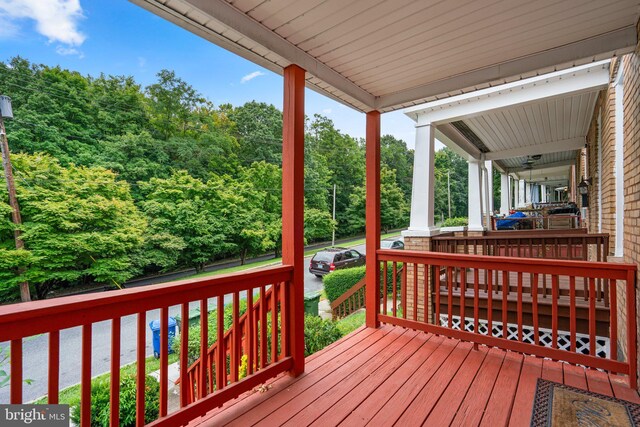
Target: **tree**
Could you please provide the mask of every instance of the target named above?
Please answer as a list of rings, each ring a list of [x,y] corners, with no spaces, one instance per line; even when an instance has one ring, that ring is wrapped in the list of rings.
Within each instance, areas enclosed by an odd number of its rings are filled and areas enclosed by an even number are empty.
[[[272,105],[253,101],[228,111],[227,116],[235,125],[236,136],[240,144],[239,158],[242,164],[247,166],[257,161],[262,161],[279,165],[282,161],[282,113]]]
[[[53,287],[95,283],[106,284],[122,283],[136,273],[132,256],[142,244],[142,235],[146,227],[146,222],[135,206],[126,183],[116,181],[114,173],[103,169],[71,166],[64,168],[56,160],[46,155],[31,155],[17,154],[13,158],[17,179],[16,185],[23,218],[23,237],[28,255],[4,250],[2,254],[4,263],[28,264],[22,278],[34,286],[37,299],[43,299]],[[5,248],[10,238],[4,226],[0,234],[0,247]],[[6,192],[2,190],[0,198],[6,200]]]
[[[152,251],[156,254],[152,263],[165,270],[181,265],[195,267],[198,272],[202,271],[207,262],[230,251],[233,247],[228,241],[229,226],[228,222],[229,216],[228,200],[230,196],[222,179],[214,176],[207,184],[191,176],[185,171],[177,171],[167,179],[153,178],[148,182],[140,182],[140,189],[144,200],[139,204],[147,217],[149,228],[149,234],[162,237],[161,241],[148,241],[147,251]],[[158,243],[168,242],[168,245]]]
[[[409,219],[409,207],[400,188],[396,182],[395,172],[384,166],[381,169],[381,183],[380,187],[381,207],[381,228],[385,233],[392,229],[407,226]],[[365,227],[366,188],[363,185],[354,191],[350,198],[350,204],[346,212],[350,226],[350,233],[355,234],[363,231]]]
[[[380,142],[381,148],[381,163],[390,169],[395,170],[396,178],[396,182],[403,192],[407,200],[411,198],[412,187],[414,154],[413,150],[408,150],[405,142],[401,140],[397,139],[390,135],[383,135]]]
[[[332,220],[332,216],[328,212],[319,210],[314,208],[306,208],[304,214],[304,233],[306,241],[317,241],[331,237],[333,231],[336,223]]]
[[[448,217],[448,205],[447,174],[450,173],[451,200],[451,209],[452,217],[467,217],[468,191],[468,163],[460,156],[447,147],[435,152],[435,186],[434,211],[436,219]]]
[[[206,104],[206,100],[190,85],[180,78],[176,76],[174,71],[165,70],[158,72],[158,82],[147,87],[146,91],[149,107],[151,124],[156,131],[159,137],[165,140],[174,135],[180,135],[185,136],[189,130],[189,124],[195,110],[201,106]]]

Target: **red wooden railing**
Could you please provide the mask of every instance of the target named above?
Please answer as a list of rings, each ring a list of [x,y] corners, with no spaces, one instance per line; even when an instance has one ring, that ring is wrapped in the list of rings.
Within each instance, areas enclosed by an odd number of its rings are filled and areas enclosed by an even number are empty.
[[[377,250],[377,259],[383,270],[388,262],[403,263],[412,276],[402,275],[400,296],[389,301],[385,291],[382,305],[375,308],[378,321],[439,334],[472,342],[506,349],[628,375],[631,389],[636,387],[636,295],[635,284],[636,266],[629,264],[521,258],[426,252]],[[596,284],[598,280],[609,283],[607,294],[609,309],[609,349],[605,356],[596,353],[596,306],[598,298]],[[539,322],[544,298],[539,289],[544,275],[550,279],[551,289],[545,303],[551,306],[551,343],[547,345],[540,341]],[[585,306],[588,313],[588,348],[584,354],[576,351],[576,311],[579,305]],[[570,350],[559,349],[559,303],[560,298],[567,298],[570,312],[569,338]],[[531,296],[532,312],[529,319],[523,318],[524,281],[531,274]],[[512,284],[517,290],[515,299],[510,303],[516,305],[516,319],[510,318],[508,291]],[[587,294],[576,296],[576,282],[583,279],[588,283]],[[627,354],[624,360],[618,360],[618,339],[626,341]],[[529,343],[522,338],[525,325],[533,328],[533,342]],[[569,283],[568,296],[560,296],[559,285],[561,278]],[[456,279],[456,270],[460,271],[460,292],[454,296],[453,284]],[[624,328],[619,328],[618,317],[622,310],[626,311]],[[481,289],[481,274],[486,271],[488,288]],[[486,298],[486,310],[480,311],[480,298]],[[454,328],[453,316],[459,316],[461,326]],[[508,330],[509,324],[516,325],[515,334]],[[480,323],[486,324],[486,333],[481,333]],[[493,277],[497,277],[501,287],[495,287]],[[381,289],[386,289],[386,278],[384,274]],[[624,298],[625,306],[617,304],[620,297]],[[454,300],[456,300],[459,312],[454,312]],[[626,336],[617,337],[623,330]],[[516,283],[510,283],[515,274]],[[381,290],[367,290],[376,293]]]
[[[253,310],[248,310],[238,318],[237,325],[233,324],[225,332],[220,346],[217,339],[208,349],[203,374],[203,358],[199,357],[188,367],[186,375],[187,381],[187,393],[181,394],[186,400],[187,405],[197,400],[198,383],[204,375],[208,379],[207,384],[208,390],[216,390],[216,362],[218,358],[218,351],[222,352],[223,358],[229,357],[232,362],[235,355],[232,350],[235,340],[240,340],[241,357],[247,355],[247,374],[266,366],[277,356],[268,353],[266,349],[268,340],[267,335],[261,337],[260,320],[263,310],[267,318],[275,313],[273,304],[279,300],[273,298],[274,287],[265,290],[261,289],[265,296],[260,295],[253,305]],[[222,384],[228,383],[228,372],[222,369]],[[283,301],[285,287],[280,287],[279,301]],[[264,343],[263,351],[259,351],[260,343]],[[278,355],[283,358],[281,347]],[[178,379],[175,384],[180,384],[182,379]],[[263,300],[266,306],[262,309]],[[251,306],[248,301],[247,307]]]
[[[333,318],[345,317],[358,310],[365,307],[365,276],[363,278],[338,298],[330,304]]]
[[[181,281],[168,284],[47,300],[0,307],[0,342],[11,341],[10,396],[11,403],[22,403],[23,364],[22,353],[22,338],[49,333],[48,402],[53,405],[59,401],[60,341],[60,329],[82,326],[81,409],[81,425],[90,425],[92,324],[107,320],[112,321],[111,374],[111,426],[118,426],[121,317],[137,313],[137,365],[136,426],[144,425],[145,403],[146,315],[149,310],[159,309],[161,326],[159,418],[152,425],[183,425],[275,376],[292,368],[293,360],[291,355],[294,338],[290,332],[291,286],[293,266],[281,266],[245,273]],[[189,302],[199,301],[201,313],[207,313],[208,301],[212,298],[217,299],[218,342],[224,342],[224,351],[208,352],[208,315],[201,316],[200,356],[212,369],[198,369],[191,383],[197,385],[189,391],[187,356],[188,328],[184,328],[180,335],[181,409],[168,415],[168,327],[169,307],[179,305],[183,319],[188,319]],[[224,297],[231,297],[233,306],[233,331],[240,331],[239,303],[242,292],[248,301],[244,325],[246,336],[251,337],[242,346],[240,333],[230,334],[230,338],[225,339],[224,320]],[[247,376],[239,380],[239,369],[243,353],[247,355]],[[267,315],[271,320],[272,326],[271,341],[267,342]],[[260,307],[256,310],[252,299],[255,292],[259,292]],[[266,302],[270,288],[270,304]]]

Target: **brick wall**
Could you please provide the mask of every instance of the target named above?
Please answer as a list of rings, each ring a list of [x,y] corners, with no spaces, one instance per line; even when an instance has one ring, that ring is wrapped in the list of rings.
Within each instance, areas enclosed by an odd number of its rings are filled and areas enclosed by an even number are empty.
[[[624,261],[640,265],[640,42],[634,53],[624,57],[621,62],[624,77],[623,86],[624,96],[623,100],[624,118],[623,130],[624,138],[624,158],[625,186],[624,191],[625,201],[624,224]],[[622,351],[627,352],[625,343],[621,343]],[[636,298],[636,307],[640,309],[640,300]],[[626,318],[626,312],[625,317],[620,320],[623,325]],[[640,21],[637,29],[640,33]],[[626,302],[620,301],[621,305]]]
[[[413,320],[414,306],[414,291],[415,269],[413,264],[406,266],[407,270],[407,307],[402,309],[406,311],[406,318]],[[417,286],[418,290],[417,301],[417,318],[420,322],[424,320],[425,301],[424,296],[425,282],[424,266],[418,265],[417,274]],[[406,250],[427,251],[431,251],[431,238],[420,236],[406,236],[404,240]],[[430,275],[427,275],[428,286],[427,297],[427,318],[431,321],[432,317],[431,290]]]

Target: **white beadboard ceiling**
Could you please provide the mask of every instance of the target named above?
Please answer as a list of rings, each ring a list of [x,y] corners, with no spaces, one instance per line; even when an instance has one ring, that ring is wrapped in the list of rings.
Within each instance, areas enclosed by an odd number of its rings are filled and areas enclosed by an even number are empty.
[[[130,0],[135,3],[223,47],[276,72],[293,63],[307,69],[307,86],[361,111],[390,111],[442,98],[630,52],[636,46],[640,0],[282,0]]]

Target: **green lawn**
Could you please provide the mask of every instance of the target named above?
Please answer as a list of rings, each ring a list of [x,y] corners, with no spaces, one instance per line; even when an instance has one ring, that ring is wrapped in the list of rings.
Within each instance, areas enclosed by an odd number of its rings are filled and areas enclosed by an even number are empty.
[[[276,265],[281,264],[282,260],[281,258],[275,258],[269,260],[261,261],[241,266],[231,267],[211,272],[205,272],[186,277],[183,279],[188,279],[213,276],[223,274],[233,273],[270,265]],[[359,245],[365,243],[366,238],[355,240],[344,244],[350,247]],[[390,233],[381,235],[381,239],[385,239],[390,237],[394,237],[400,235],[396,232]],[[310,256],[316,253],[319,249],[314,249],[305,252],[305,257]]]
[[[357,329],[361,326],[365,324],[366,312],[365,310],[360,310],[344,318],[337,321],[337,327],[341,332],[343,336],[347,335]]]

